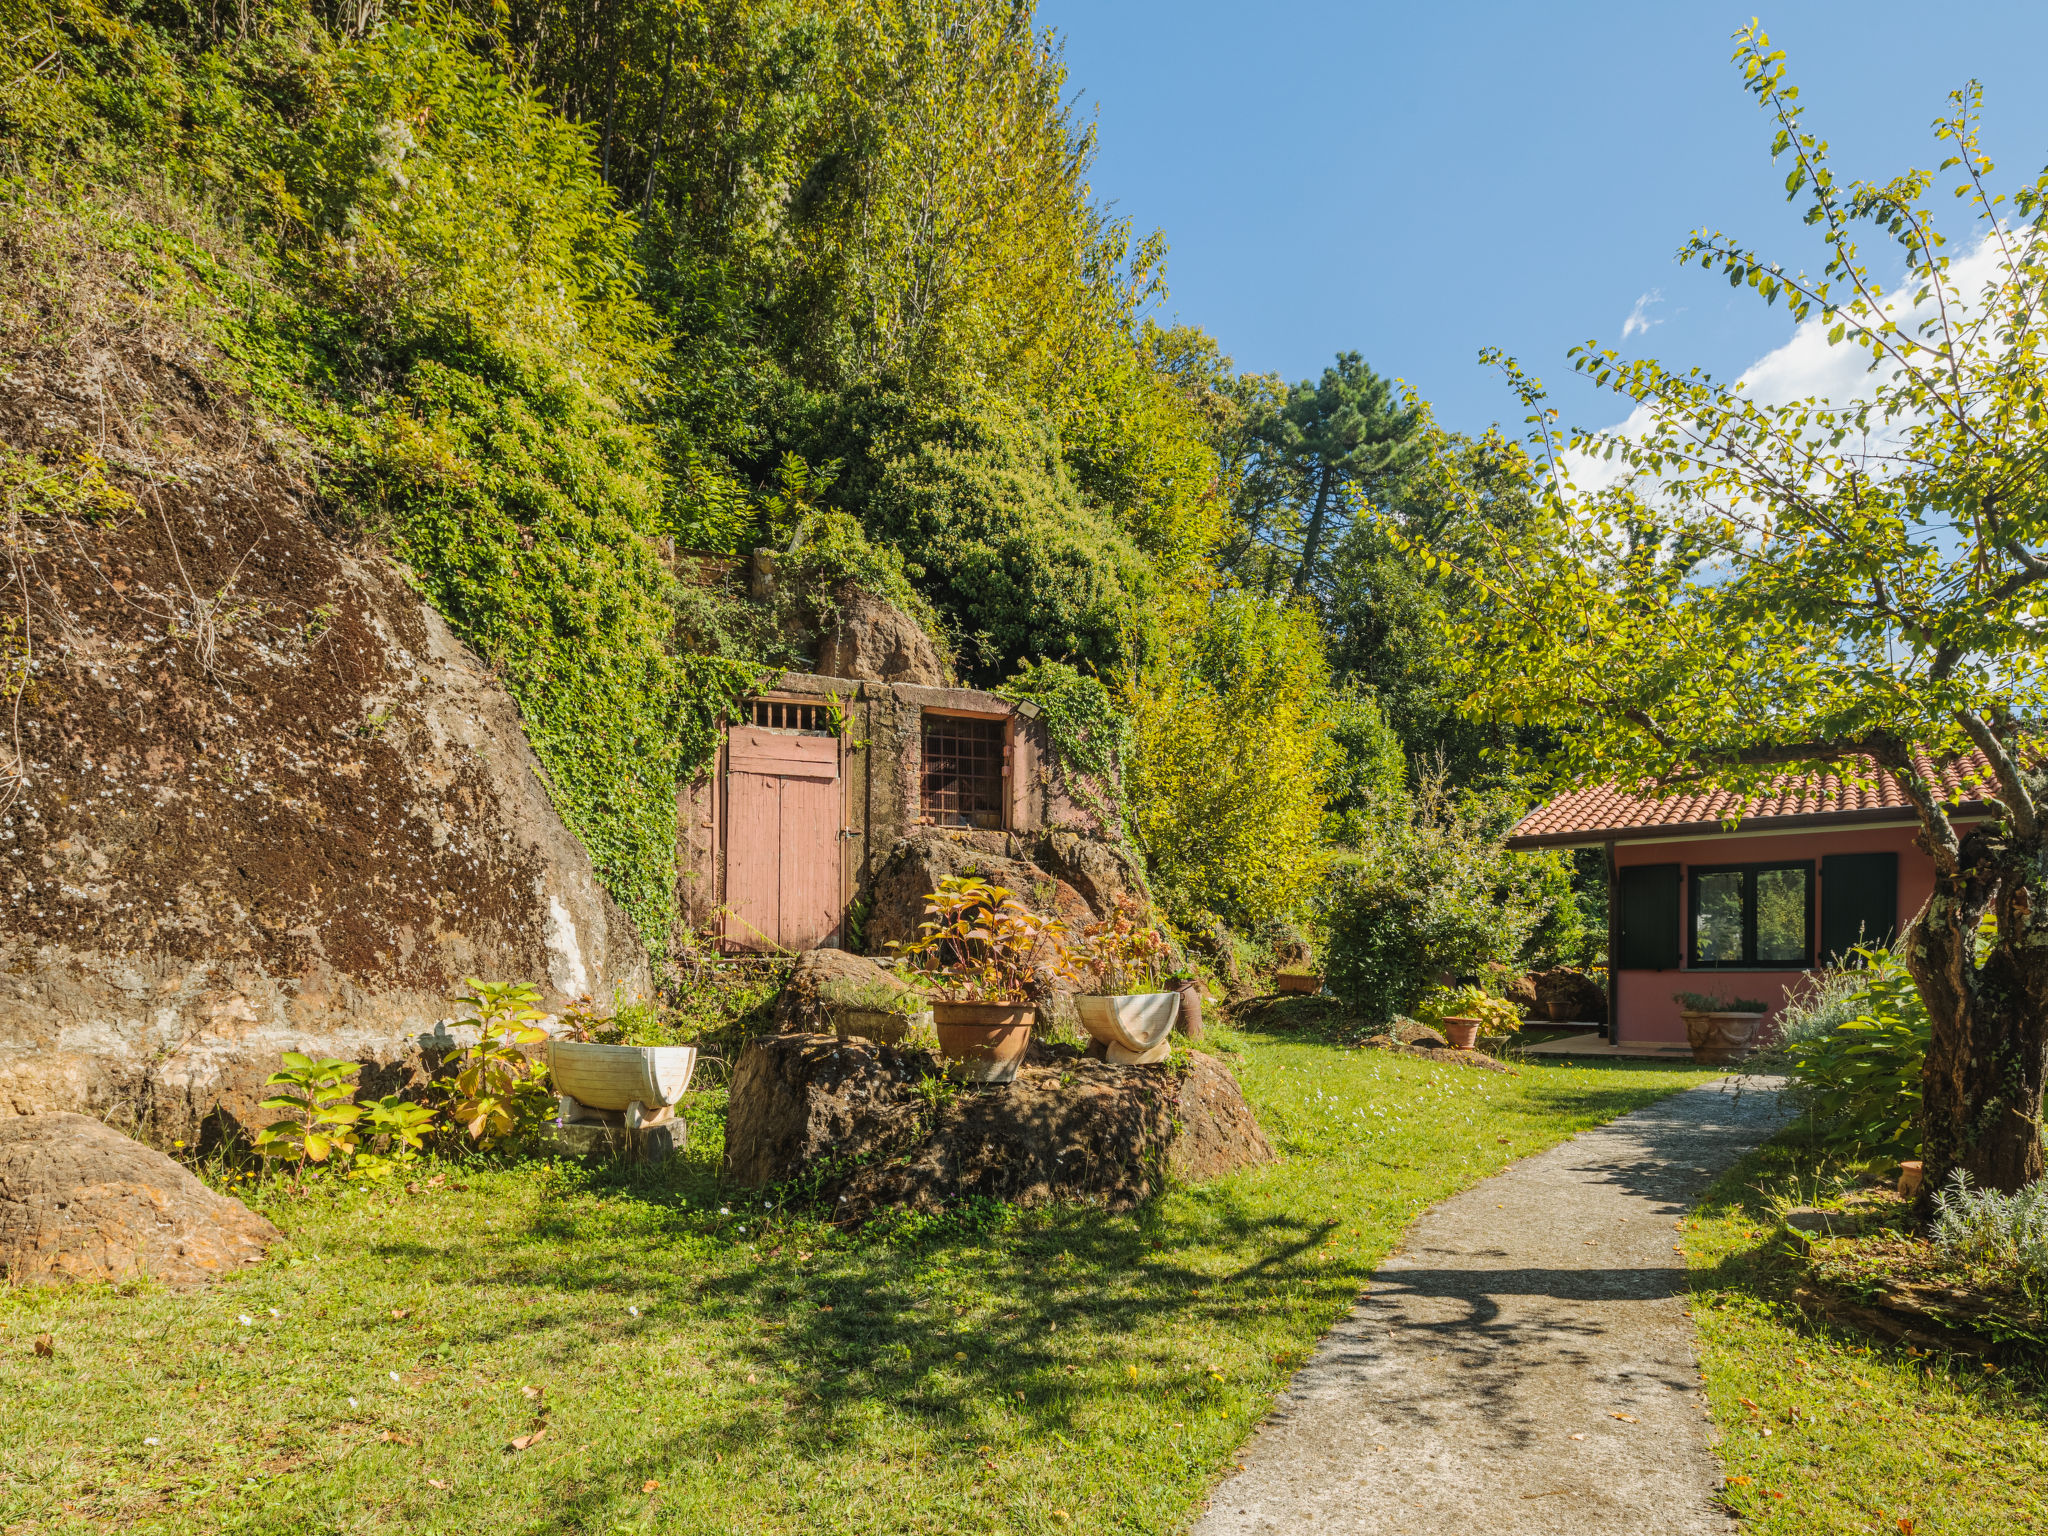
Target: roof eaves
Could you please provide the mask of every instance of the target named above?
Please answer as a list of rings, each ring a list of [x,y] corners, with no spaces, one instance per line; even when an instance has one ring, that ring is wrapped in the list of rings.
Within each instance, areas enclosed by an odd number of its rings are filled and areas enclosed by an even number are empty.
[[[1834,812],[1750,816],[1731,828],[1719,820],[1678,823],[1621,825],[1509,836],[1504,846],[1513,851],[1604,845],[1609,842],[1669,841],[1858,825],[1917,825],[1917,817],[1910,807],[1876,807]],[[1968,819],[1989,814],[1989,803],[1971,799],[1949,808],[1949,815]]]

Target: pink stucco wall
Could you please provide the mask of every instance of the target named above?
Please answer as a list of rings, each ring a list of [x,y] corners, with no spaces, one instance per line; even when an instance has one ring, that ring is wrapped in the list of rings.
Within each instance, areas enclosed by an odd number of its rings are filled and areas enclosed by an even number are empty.
[[[1684,926],[1690,919],[1690,866],[1812,860],[1816,865],[1828,853],[1897,852],[1900,927],[1918,912],[1933,889],[1933,865],[1914,842],[1915,826],[1873,828],[1851,827],[1792,833],[1733,834],[1694,839],[1621,844],[1615,852],[1618,867],[1678,863],[1683,867],[1680,904],[1681,956],[1690,956]],[[1759,998],[1771,1002],[1773,1014],[1806,972],[1795,970],[1684,966],[1668,971],[1622,970],[1616,975],[1615,1040],[1636,1043],[1684,1043],[1687,1035],[1673,994],[1683,991]]]

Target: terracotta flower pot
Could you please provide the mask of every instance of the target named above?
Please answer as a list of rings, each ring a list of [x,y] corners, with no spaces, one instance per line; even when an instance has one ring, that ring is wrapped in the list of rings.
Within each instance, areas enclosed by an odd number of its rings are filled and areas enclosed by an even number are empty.
[[[1191,1041],[1203,1038],[1202,1003],[1202,987],[1195,978],[1174,978],[1170,984],[1180,997],[1181,1004],[1175,1028]]]
[[[1441,1020],[1442,1031],[1449,1044],[1455,1049],[1464,1050],[1475,1049],[1481,1021],[1476,1018],[1448,1017]]]
[[[1274,979],[1276,991],[1283,994],[1313,994],[1320,991],[1323,979],[1317,974],[1310,972],[1280,971],[1276,973]]]
[[[1180,994],[1171,991],[1150,994],[1078,995],[1074,1000],[1078,1018],[1089,1035],[1106,1046],[1106,1059],[1112,1063],[1129,1065],[1148,1064],[1165,1060],[1169,1053],[1171,1032],[1180,1007]]]
[[[1694,1062],[1702,1064],[1725,1065],[1741,1060],[1749,1054],[1751,1041],[1765,1017],[1762,1013],[1739,1012],[1702,1012],[1686,1011],[1682,1013]]]
[[[1013,1081],[1027,1049],[1036,1009],[1028,1004],[933,1001],[932,1014],[940,1049],[949,1076],[961,1081],[999,1084]]]

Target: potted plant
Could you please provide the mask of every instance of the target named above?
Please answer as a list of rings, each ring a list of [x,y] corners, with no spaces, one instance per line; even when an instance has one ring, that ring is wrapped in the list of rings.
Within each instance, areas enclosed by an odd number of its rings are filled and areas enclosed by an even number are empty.
[[[918,940],[893,944],[920,978],[931,1001],[934,1027],[948,1074],[964,1082],[1003,1083],[1013,1081],[1028,1045],[1038,997],[1052,977],[1073,977],[1062,921],[1035,914],[1009,890],[972,877],[949,877],[929,896]]]
[[[1454,989],[1441,989],[1429,997],[1418,1009],[1418,1017],[1441,1030],[1447,1042],[1455,1049],[1475,1050],[1480,1032],[1512,1033],[1521,1023],[1519,1012],[1505,999],[1493,997],[1476,985],[1468,984]]]
[[[1686,992],[1672,994],[1680,1009],[1693,1059],[1700,1064],[1726,1065],[1748,1056],[1755,1036],[1770,1006],[1766,1001]]]
[[[819,990],[819,998],[833,1018],[836,1033],[841,1039],[864,1038],[879,1044],[898,1044],[915,1028],[931,1024],[931,1016],[921,993],[891,980],[856,981],[849,979],[836,979],[825,983]]]
[[[1298,929],[1288,924],[1278,924],[1271,929],[1270,940],[1275,958],[1274,982],[1276,991],[1283,994],[1313,994],[1321,991],[1322,979],[1312,968],[1312,954],[1306,938]]]
[[[1127,898],[1119,901],[1116,914],[1083,929],[1086,975],[1095,990],[1074,997],[1076,1011],[1086,1032],[1103,1047],[1107,1061],[1134,1066],[1164,1060],[1170,1051],[1170,1035],[1181,1006],[1181,994],[1164,979],[1169,947],[1165,936],[1147,918],[1143,905]]]

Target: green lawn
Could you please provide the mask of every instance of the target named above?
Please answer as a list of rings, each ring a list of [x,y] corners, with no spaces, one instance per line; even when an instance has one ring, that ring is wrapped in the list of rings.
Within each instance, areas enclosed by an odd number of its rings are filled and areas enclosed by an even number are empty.
[[[1846,1182],[1844,1173],[1794,1146],[1772,1143],[1751,1156],[1719,1182],[1690,1225],[1686,1241],[1709,1398],[1725,1439],[1720,1452],[1729,1477],[1728,1501],[1758,1536],[1822,1536],[1826,1533],[1917,1532],[1921,1536],[2005,1536],[2048,1526],[2048,1380],[2023,1368],[1989,1372],[1970,1357],[1917,1354],[1844,1329],[1810,1323],[1788,1300],[1799,1269],[1771,1211],[1770,1196],[1789,1193],[1800,1203],[1826,1197]]]
[[[1698,1080],[1698,1069],[1527,1063],[1512,1077],[1287,1036],[1217,1034],[1284,1161],[1168,1197],[1139,1213],[979,1211],[850,1237],[717,1184],[718,1103],[693,1108],[691,1157],[637,1180],[559,1163],[455,1171],[456,1188],[390,1196],[267,1188],[251,1196],[291,1237],[270,1262],[208,1292],[178,1295],[142,1287],[0,1293],[0,1529],[24,1531],[529,1532],[1170,1532],[1182,1528],[1289,1375],[1418,1210],[1512,1160]],[[546,1435],[520,1452],[506,1446],[545,1424]],[[30,1342],[47,1331],[56,1353],[39,1359]]]

